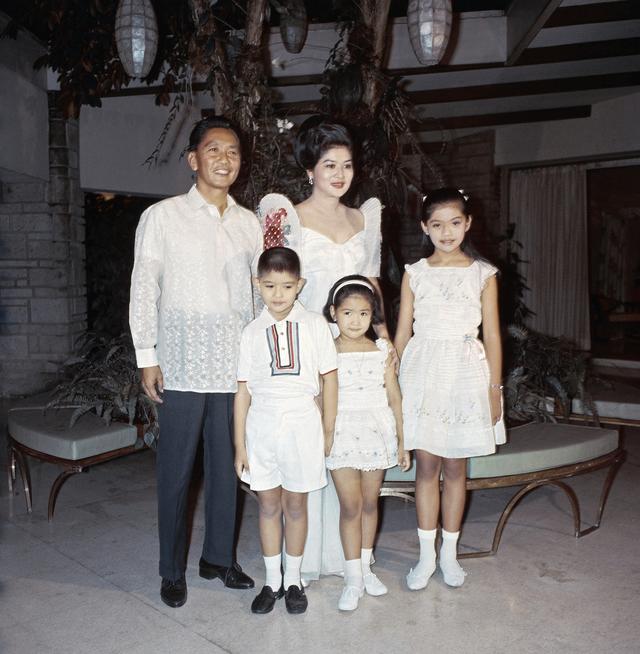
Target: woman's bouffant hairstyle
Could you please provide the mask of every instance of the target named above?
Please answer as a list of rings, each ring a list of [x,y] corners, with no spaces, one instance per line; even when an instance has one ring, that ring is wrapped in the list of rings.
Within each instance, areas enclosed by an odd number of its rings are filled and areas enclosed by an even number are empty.
[[[240,130],[232,121],[223,116],[209,116],[196,122],[190,134],[189,143],[186,149],[190,152],[196,151],[198,147],[204,138],[206,133],[211,129],[226,129],[233,132],[236,136],[241,147],[242,147],[242,138]]]
[[[295,277],[300,279],[301,269],[300,260],[296,252],[290,248],[282,247],[274,247],[264,251],[259,258],[257,266],[257,277],[260,278],[271,272],[289,273]]]
[[[373,286],[368,278],[361,275],[350,275],[339,279],[331,288],[323,313],[326,319],[330,322],[336,322],[331,316],[330,309],[331,305],[337,310],[341,304],[345,302],[347,298],[356,295],[363,298],[369,302],[372,310],[372,325],[378,325],[384,323],[384,317],[381,298],[376,290]],[[375,339],[375,333],[371,334],[368,331],[367,335],[371,338]]]
[[[312,170],[326,151],[333,147],[345,146],[353,154],[354,148],[352,138],[348,130],[344,125],[333,122],[323,116],[312,116],[303,122],[297,134],[294,149],[295,158],[299,166],[306,170]]]

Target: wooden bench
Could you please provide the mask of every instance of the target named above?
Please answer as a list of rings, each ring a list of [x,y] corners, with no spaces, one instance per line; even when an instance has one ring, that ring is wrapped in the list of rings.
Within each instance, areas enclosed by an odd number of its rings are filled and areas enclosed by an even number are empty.
[[[53,519],[57,497],[61,487],[70,476],[85,471],[90,467],[141,450],[136,445],[139,429],[128,424],[116,422],[106,425],[102,419],[92,413],[87,413],[80,417],[73,427],[69,427],[70,418],[75,408],[69,408],[44,411],[42,407],[12,408],[8,413],[9,490],[12,494],[16,478],[16,467],[20,470],[24,489],[27,511],[32,513],[32,496],[29,466],[25,455],[61,466],[63,470],[54,481],[50,490],[48,506],[48,521]]]
[[[608,494],[616,474],[626,455],[619,443],[618,430],[565,424],[543,423],[531,423],[508,430],[508,443],[500,446],[494,455],[469,459],[467,473],[467,491],[520,486],[509,500],[500,515],[490,549],[460,554],[460,558],[473,558],[493,555],[497,552],[503,531],[514,509],[526,495],[543,486],[554,486],[562,490],[569,500],[573,516],[574,536],[579,538],[599,528]],[[579,500],[574,491],[565,481],[569,478],[606,468],[608,472],[603,484],[595,523],[583,529],[581,521]],[[414,501],[415,497],[415,464],[406,474],[396,467],[387,471],[381,492],[381,496],[392,496]]]

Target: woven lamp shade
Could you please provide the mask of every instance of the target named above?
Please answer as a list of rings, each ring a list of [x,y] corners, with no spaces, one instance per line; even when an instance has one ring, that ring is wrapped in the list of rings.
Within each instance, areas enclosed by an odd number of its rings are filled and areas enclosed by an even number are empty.
[[[127,74],[132,77],[144,78],[148,75],[154,62],[157,50],[158,32],[156,17],[150,0],[120,0],[116,15],[115,26],[116,45],[121,62]]]
[[[452,13],[451,0],[410,0],[408,4],[407,21],[410,40],[416,56],[420,63],[429,66],[439,63],[447,47],[451,29]]]

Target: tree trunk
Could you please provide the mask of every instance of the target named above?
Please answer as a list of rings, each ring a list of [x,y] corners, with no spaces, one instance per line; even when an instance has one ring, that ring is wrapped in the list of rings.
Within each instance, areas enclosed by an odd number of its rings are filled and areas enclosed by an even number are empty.
[[[382,85],[378,79],[376,73],[382,66],[384,62],[390,0],[361,0],[361,7],[363,22],[370,31],[372,38],[372,68],[363,71],[363,81],[365,86],[364,95],[364,100],[367,106],[373,109],[377,105],[383,90]]]

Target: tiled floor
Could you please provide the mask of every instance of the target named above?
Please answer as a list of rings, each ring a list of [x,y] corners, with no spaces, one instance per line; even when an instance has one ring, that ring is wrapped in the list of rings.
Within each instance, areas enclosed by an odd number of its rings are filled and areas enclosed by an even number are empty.
[[[497,557],[465,561],[468,577],[462,589],[449,589],[437,573],[425,591],[410,592],[402,580],[417,554],[414,506],[392,498],[384,499],[384,518],[376,552],[376,572],[391,588],[387,597],[363,599],[355,614],[340,614],[336,607],[342,583],[338,577],[325,578],[308,588],[309,610],[304,616],[289,616],[280,602],[269,616],[253,616],[248,609],[255,591],[229,591],[218,582],[198,578],[197,566],[203,535],[201,500],[196,508],[188,568],[189,600],[184,607],[172,610],[160,602],[157,563],[154,458],[149,451],[105,464],[69,480],[61,491],[53,524],[46,520],[46,496],[56,468],[47,464],[33,464],[34,514],[27,515],[22,492],[9,498],[3,481],[0,499],[0,650],[5,654],[199,653],[334,652],[534,653],[640,653],[640,429],[625,430],[629,457],[613,486],[601,530],[577,541],[572,537],[569,507],[563,494],[548,487],[528,496],[512,515]],[[507,489],[474,493],[462,536],[465,544],[488,545],[497,514],[511,492]],[[264,578],[257,535],[256,504],[246,498],[237,557],[260,587]],[[572,481],[583,503],[584,516],[588,521],[594,514],[603,473],[599,472]]]

